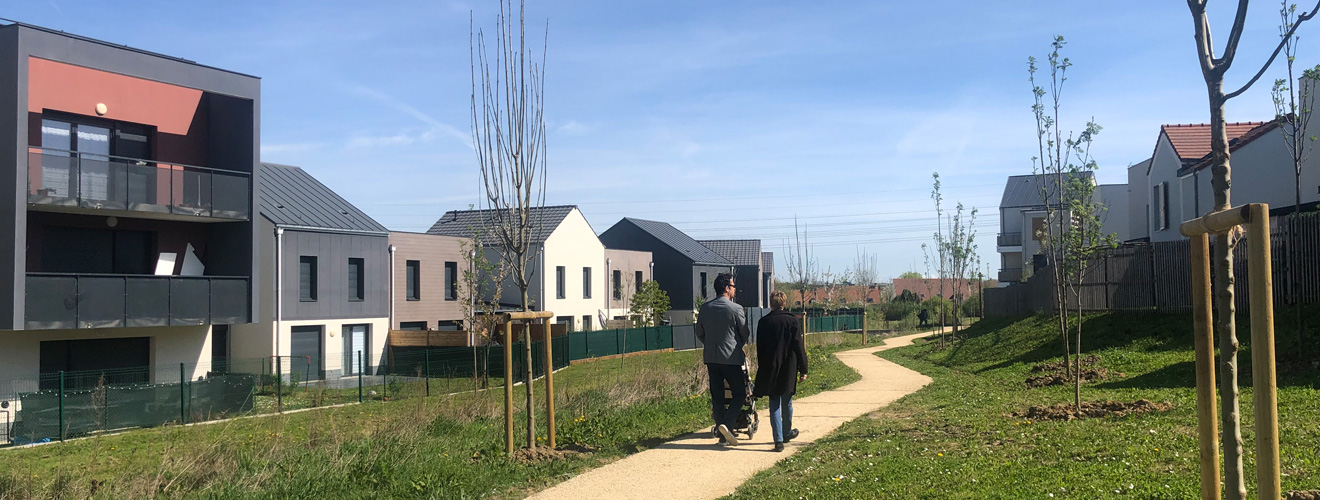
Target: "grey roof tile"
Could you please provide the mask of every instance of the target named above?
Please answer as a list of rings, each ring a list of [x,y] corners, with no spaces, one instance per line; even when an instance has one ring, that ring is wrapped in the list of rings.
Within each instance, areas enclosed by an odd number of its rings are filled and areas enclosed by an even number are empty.
[[[1041,192],[1036,175],[1020,175],[1009,177],[998,208],[1036,207],[1044,207],[1045,203],[1041,202]],[[1051,203],[1057,203],[1057,194],[1050,188],[1049,198]],[[1085,178],[1093,178],[1093,173],[1084,171],[1081,175]]]
[[[296,226],[369,232],[388,233],[388,229],[363,212],[299,167],[262,162],[259,179],[260,184],[260,214],[277,225]]]
[[[761,252],[762,272],[774,274],[774,254],[771,252]]]
[[[696,240],[701,244],[738,266],[761,266],[761,240]]]
[[[427,232],[429,234],[462,237],[472,237],[475,231],[494,224],[495,210],[458,210],[446,212]],[[532,208],[529,215],[536,223],[530,239],[533,244],[542,243],[576,207],[575,205],[558,205]],[[499,244],[499,239],[490,228],[481,231],[483,243],[489,245]]]
[[[699,264],[732,265],[732,262],[699,243],[686,234],[667,223],[663,222],[631,218],[623,218],[621,222],[628,222],[656,238],[663,243]]]

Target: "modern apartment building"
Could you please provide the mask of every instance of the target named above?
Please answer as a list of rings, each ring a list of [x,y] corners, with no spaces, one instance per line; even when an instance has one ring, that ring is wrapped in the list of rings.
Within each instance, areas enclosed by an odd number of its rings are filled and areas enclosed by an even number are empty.
[[[0,25],[0,239],[0,263],[0,303],[0,380],[36,380],[41,375],[95,371],[108,373],[106,383],[174,381],[145,367],[183,363],[189,379],[225,369],[230,348],[229,327],[251,322],[259,295],[256,210],[260,132],[260,79],[173,57],[23,24]],[[69,386],[98,383],[95,377],[72,377]]]

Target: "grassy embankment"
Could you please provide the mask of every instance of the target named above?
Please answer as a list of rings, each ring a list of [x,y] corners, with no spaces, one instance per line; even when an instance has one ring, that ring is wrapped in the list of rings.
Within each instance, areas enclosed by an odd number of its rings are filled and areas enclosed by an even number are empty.
[[[1083,401],[1133,401],[1141,398],[1174,404],[1172,411],[1074,421],[1034,421],[1010,415],[1031,406],[1072,402],[1071,385],[1028,389],[1024,383],[1033,365],[1056,359],[1062,353],[1054,325],[1048,317],[984,320],[968,330],[965,342],[941,352],[931,342],[884,352],[879,355],[935,378],[933,384],[876,413],[849,423],[832,435],[755,477],[741,488],[734,498],[1154,498],[1185,499],[1199,496],[1191,317],[1183,315],[1106,314],[1089,317],[1084,328],[1083,351],[1100,356],[1100,366],[1125,374],[1082,386]],[[1320,372],[1302,362],[1278,377],[1284,490],[1320,490]],[[1254,467],[1249,345],[1241,354],[1243,414],[1247,477],[1254,484]],[[1295,351],[1291,311],[1278,311],[1279,353]],[[1247,342],[1249,321],[1242,318],[1239,336]],[[1311,312],[1308,324],[1320,324],[1320,314]]]
[[[531,463],[503,455],[502,390],[381,402],[196,426],[147,429],[51,445],[0,451],[0,499],[55,498],[439,498],[516,497],[563,480],[572,475],[707,425],[709,408],[699,351],[651,354],[575,365],[556,374],[558,435],[561,445],[586,453],[570,453],[563,459]],[[844,385],[859,377],[829,353],[860,346],[860,335],[819,334],[808,336],[814,377],[800,389],[809,394]],[[515,434],[525,441],[525,425],[517,425]],[[544,414],[537,416],[538,432],[544,433]],[[523,387],[515,387],[515,401],[522,401]],[[538,403],[544,389],[537,384]]]

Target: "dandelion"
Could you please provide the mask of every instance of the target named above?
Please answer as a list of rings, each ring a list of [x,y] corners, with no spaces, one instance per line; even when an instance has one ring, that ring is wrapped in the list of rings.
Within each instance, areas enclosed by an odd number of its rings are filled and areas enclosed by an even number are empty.
[[[937,453],[937,456],[941,457],[944,455],[941,453]]]

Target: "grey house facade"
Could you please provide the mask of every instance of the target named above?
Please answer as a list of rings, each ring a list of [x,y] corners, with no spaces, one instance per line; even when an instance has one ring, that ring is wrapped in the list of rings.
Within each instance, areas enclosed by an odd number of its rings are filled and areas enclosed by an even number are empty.
[[[389,231],[299,167],[265,163],[261,164],[260,245],[263,255],[261,275],[272,300],[262,302],[259,320],[254,324],[234,327],[232,353],[236,359],[281,358],[281,372],[300,380],[332,380],[368,372],[381,361],[389,328]]]
[[[0,166],[0,238],[7,238],[0,246],[0,285],[0,379],[23,380],[61,371],[114,373],[109,382],[168,382],[177,380],[144,367],[184,363],[189,379],[223,367],[228,353],[228,325],[250,323],[258,300],[256,199],[259,186],[260,79],[167,56],[23,24],[0,25]]]
[[[768,307],[768,298],[763,277],[763,271],[761,245],[761,240],[698,240],[699,243],[705,246],[734,264],[734,272],[737,288],[735,299],[737,303],[746,307]]]
[[[702,303],[717,297],[713,292],[713,281],[719,273],[733,272],[734,264],[667,223],[626,217],[598,236],[606,248],[651,252],[654,265],[654,279],[669,296],[671,304],[670,321],[674,324],[690,324],[693,320],[693,313]]]

